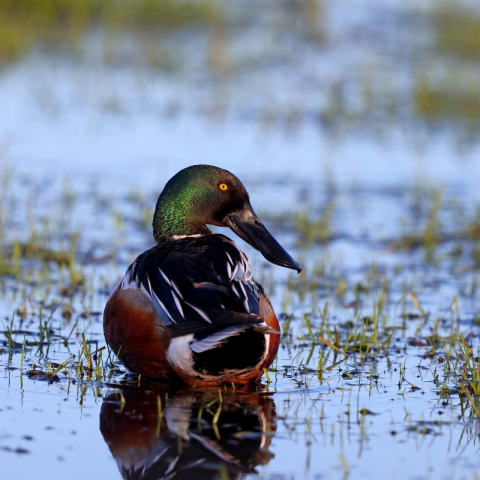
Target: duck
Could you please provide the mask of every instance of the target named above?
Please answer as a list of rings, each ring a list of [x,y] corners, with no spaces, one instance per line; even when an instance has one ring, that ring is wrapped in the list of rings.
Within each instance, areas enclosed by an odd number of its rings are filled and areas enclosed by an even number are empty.
[[[130,371],[146,377],[196,386],[247,385],[257,381],[274,360],[280,344],[279,323],[265,290],[253,277],[250,263],[246,255],[234,241],[225,235],[211,232],[207,225],[229,228],[248,244],[258,251],[271,263],[301,272],[301,265],[289,255],[262,223],[251,206],[249,195],[240,180],[228,170],[208,165],[192,165],[178,172],[166,184],[157,201],[152,223],[155,245],[137,257],[113,290],[105,305],[103,321],[105,339],[113,354]]]

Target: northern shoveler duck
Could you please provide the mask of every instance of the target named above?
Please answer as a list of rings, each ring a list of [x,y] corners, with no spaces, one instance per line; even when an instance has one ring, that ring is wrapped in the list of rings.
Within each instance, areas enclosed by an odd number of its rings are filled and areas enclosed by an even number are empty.
[[[172,380],[180,379],[189,384],[202,385],[215,385],[229,383],[245,384],[258,379],[275,358],[280,341],[279,326],[270,302],[261,285],[253,279],[249,261],[243,251],[229,238],[220,234],[213,234],[205,225],[227,226],[274,264],[301,271],[300,265],[287,253],[262,224],[253,210],[246,189],[236,176],[226,170],[206,165],[195,165],[182,170],[169,180],[157,202],[153,220],[153,232],[156,245],[139,256],[132,264],[107,301],[104,313],[104,330],[106,341],[128,370],[147,376]]]

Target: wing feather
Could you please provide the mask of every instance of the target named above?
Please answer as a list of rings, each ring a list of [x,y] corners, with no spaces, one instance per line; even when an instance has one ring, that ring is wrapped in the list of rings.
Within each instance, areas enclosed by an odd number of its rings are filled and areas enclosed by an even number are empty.
[[[194,333],[209,332],[217,336],[203,345],[218,345],[221,340],[228,337],[228,333],[234,335],[263,321],[259,313],[258,303],[262,293],[261,288],[253,279],[248,259],[235,243],[223,235],[213,234],[200,237],[187,237],[157,245],[137,258],[126,274],[130,276],[125,285],[135,284],[149,296],[162,321],[170,330],[173,337]],[[226,329],[223,333],[214,333]]]

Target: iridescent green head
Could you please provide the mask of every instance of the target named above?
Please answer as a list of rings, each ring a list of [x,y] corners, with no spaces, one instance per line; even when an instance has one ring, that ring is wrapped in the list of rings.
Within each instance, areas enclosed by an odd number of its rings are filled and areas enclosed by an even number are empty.
[[[226,170],[208,165],[194,165],[180,171],[168,181],[157,202],[153,220],[153,235],[158,244],[181,236],[202,235],[210,234],[207,224],[229,227],[242,238],[255,248],[261,251],[265,258],[273,263],[300,271],[301,267],[278,243],[262,224],[251,207],[248,193],[238,178]]]
[[[245,203],[249,203],[249,196],[241,182],[231,173],[223,169],[206,165],[195,165],[182,170],[169,180],[159,198],[157,203],[153,221],[153,229],[154,237],[157,243],[164,241],[174,236],[186,235],[205,234],[211,233],[206,224],[225,226],[224,219],[229,213],[242,208]]]

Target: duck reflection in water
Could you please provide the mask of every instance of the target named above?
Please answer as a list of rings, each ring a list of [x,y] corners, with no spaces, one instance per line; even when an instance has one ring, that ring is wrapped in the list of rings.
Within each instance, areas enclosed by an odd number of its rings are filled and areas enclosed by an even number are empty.
[[[275,456],[269,449],[276,426],[276,415],[274,402],[268,394],[259,392],[228,393],[214,389],[207,391],[187,391],[174,393],[160,390],[138,391],[122,389],[109,394],[103,401],[100,417],[100,429],[124,479],[207,479],[222,478],[239,479],[256,472],[255,467],[266,464]]]

